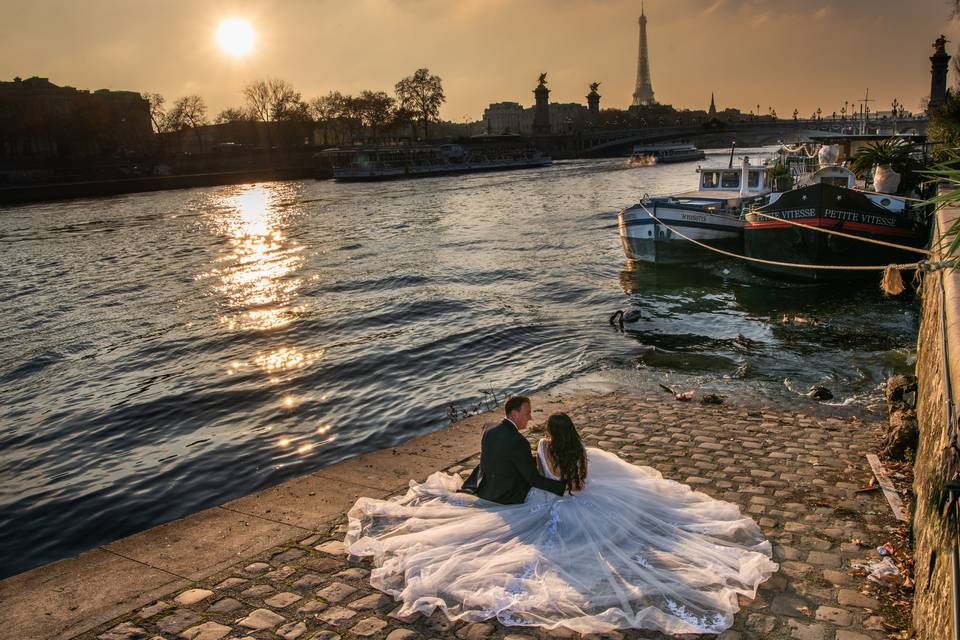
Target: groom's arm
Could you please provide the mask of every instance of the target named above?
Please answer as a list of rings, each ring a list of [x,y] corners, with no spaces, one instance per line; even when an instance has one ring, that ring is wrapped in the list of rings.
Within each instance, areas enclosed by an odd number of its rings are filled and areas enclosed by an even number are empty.
[[[539,473],[526,440],[522,438],[522,444],[519,442],[511,448],[511,458],[519,473],[527,483],[534,487],[563,496],[565,489],[565,483],[547,478]]]

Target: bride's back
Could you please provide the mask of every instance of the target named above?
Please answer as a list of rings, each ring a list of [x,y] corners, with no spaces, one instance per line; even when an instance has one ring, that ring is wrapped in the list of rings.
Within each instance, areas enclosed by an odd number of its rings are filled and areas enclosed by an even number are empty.
[[[571,419],[564,413],[554,413],[547,419],[547,427],[548,439],[542,440],[538,448],[541,452],[541,459],[545,472],[555,479],[559,479],[565,482],[569,491],[579,491],[583,489],[586,480],[587,470],[586,451]]]

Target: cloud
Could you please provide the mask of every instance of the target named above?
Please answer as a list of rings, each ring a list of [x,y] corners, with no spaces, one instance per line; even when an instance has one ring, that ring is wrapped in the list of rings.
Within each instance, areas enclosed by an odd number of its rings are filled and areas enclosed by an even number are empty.
[[[716,0],[712,4],[703,11],[702,16],[708,16],[712,14],[724,5],[726,4],[726,0]]]
[[[819,9],[812,15],[815,20],[821,20],[832,14],[832,8],[828,6],[824,6]]]

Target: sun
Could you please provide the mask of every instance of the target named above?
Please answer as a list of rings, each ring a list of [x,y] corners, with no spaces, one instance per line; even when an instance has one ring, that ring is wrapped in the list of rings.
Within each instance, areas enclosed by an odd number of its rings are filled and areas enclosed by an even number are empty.
[[[225,53],[237,57],[245,56],[252,50],[256,39],[256,34],[249,22],[240,18],[233,17],[222,21],[217,29],[216,38],[218,44]]]

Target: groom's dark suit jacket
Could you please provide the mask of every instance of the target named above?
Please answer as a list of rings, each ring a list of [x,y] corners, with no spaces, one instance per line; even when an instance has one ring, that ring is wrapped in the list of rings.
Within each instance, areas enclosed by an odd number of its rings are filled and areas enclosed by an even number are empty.
[[[565,488],[564,482],[548,479],[539,473],[528,442],[511,421],[505,419],[498,426],[488,429],[482,437],[480,464],[464,483],[463,490],[471,492],[484,499],[503,504],[516,504],[523,503],[531,486],[563,496]]]

